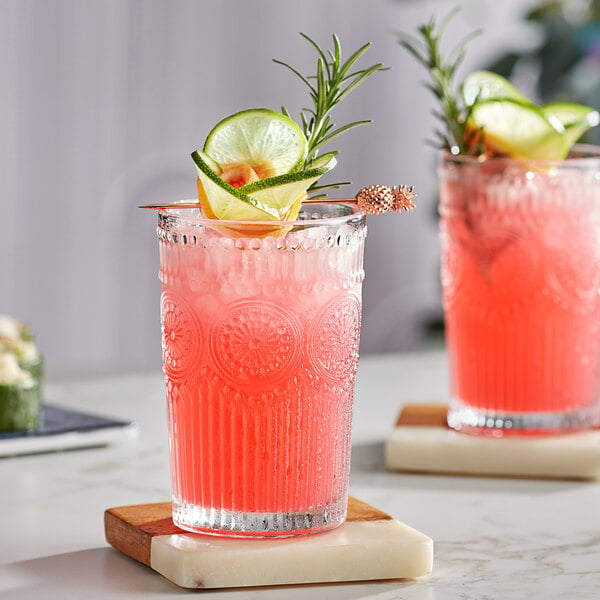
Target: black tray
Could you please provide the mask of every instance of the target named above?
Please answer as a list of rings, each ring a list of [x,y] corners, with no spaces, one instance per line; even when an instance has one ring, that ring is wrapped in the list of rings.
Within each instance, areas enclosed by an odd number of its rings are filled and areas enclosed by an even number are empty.
[[[53,405],[46,404],[43,409],[41,426],[36,431],[28,432],[20,432],[0,433],[0,457],[47,452],[96,446],[101,446],[133,438],[137,436],[138,429],[136,424],[132,422],[90,414]]]

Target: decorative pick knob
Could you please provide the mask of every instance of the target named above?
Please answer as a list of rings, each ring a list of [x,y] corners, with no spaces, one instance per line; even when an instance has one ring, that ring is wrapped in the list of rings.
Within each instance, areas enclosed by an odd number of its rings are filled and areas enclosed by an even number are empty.
[[[416,196],[414,192],[414,186],[407,186],[403,185],[391,187],[380,185],[372,185],[361,189],[356,196],[357,203],[362,210],[369,214],[383,214],[391,210],[398,212],[410,212],[416,207],[412,201]]]

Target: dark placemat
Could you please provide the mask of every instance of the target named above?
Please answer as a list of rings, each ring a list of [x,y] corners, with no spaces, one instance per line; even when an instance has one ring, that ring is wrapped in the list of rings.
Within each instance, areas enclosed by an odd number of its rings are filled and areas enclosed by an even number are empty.
[[[137,429],[135,423],[114,418],[101,416],[57,406],[45,404],[43,410],[41,424],[37,430],[29,432],[18,432],[0,433],[0,456],[7,456],[104,445],[126,438],[136,437]]]

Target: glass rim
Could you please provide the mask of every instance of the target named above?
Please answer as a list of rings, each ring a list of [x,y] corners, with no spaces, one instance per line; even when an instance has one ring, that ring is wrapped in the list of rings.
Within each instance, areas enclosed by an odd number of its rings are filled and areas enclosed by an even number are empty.
[[[355,198],[336,199],[303,203],[301,207],[301,212],[305,207],[336,206],[348,210],[347,214],[327,216],[315,218],[288,220],[230,220],[214,218],[209,218],[201,214],[190,214],[196,211],[200,211],[199,204],[197,208],[179,208],[175,205],[158,209],[159,216],[177,219],[181,221],[196,225],[204,225],[210,227],[226,227],[238,229],[243,228],[251,229],[260,228],[274,228],[283,227],[290,228],[337,224],[342,224],[357,218],[365,218],[366,214],[357,204]],[[182,200],[183,205],[198,200]]]
[[[457,165],[461,165],[477,167],[508,164],[515,165],[522,165],[527,168],[540,166],[541,167],[558,167],[567,164],[570,166],[583,166],[592,164],[596,161],[600,161],[600,146],[591,144],[575,144],[571,149],[568,156],[563,159],[548,160],[542,159],[517,159],[503,156],[493,157],[482,160],[475,156],[460,154],[453,154],[449,151],[445,149],[440,151],[440,155],[442,164],[446,164],[453,163]]]

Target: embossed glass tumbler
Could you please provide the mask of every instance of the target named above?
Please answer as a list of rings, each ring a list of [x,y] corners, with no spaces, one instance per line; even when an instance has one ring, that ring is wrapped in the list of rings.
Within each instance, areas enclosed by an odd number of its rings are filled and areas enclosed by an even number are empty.
[[[559,433],[590,427],[598,421],[600,392],[600,148],[581,146],[562,162],[522,162],[499,158],[481,162],[469,157],[444,155],[440,168],[441,188],[440,213],[441,217],[442,277],[447,347],[450,363],[452,398],[448,414],[449,426],[466,433],[498,435],[509,433]]]
[[[360,329],[365,216],[352,204],[308,204],[295,222],[261,223],[218,221],[202,218],[196,209],[159,210],[160,269],[163,363],[167,392],[174,523],[186,530],[232,536],[289,536],[331,529],[345,521],[350,457],[351,418]]]

